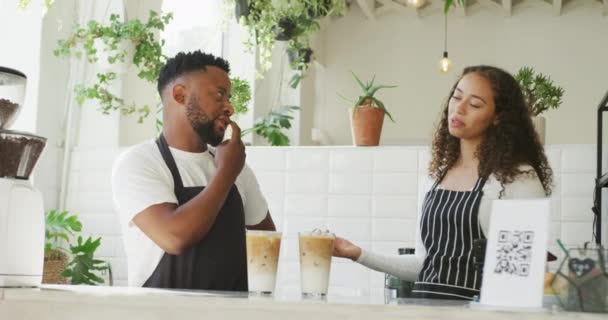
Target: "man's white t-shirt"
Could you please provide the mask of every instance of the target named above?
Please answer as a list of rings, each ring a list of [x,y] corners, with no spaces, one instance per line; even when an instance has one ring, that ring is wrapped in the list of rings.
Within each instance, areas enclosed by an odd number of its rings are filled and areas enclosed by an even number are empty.
[[[134,216],[153,205],[164,203],[178,203],[174,190],[174,183],[172,175],[163,158],[155,141],[151,140],[134,146],[125,151],[115,160],[112,173],[112,188],[114,205],[119,217],[127,259],[128,269],[128,286],[142,286],[151,275],[165,252],[141,231],[132,221]],[[184,187],[192,187],[205,186],[213,179],[217,171],[213,157],[209,150],[202,153],[192,153],[170,148],[183,183]],[[235,183],[242,199],[245,213],[245,225],[254,225],[260,223],[265,217],[268,211],[267,202],[262,194],[255,176],[250,168],[245,165]]]

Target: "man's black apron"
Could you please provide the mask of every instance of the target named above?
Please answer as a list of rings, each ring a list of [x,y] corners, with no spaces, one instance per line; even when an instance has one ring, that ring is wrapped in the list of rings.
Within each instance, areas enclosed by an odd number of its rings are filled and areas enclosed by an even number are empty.
[[[215,290],[232,291],[248,291],[246,252],[245,224],[243,203],[236,186],[233,185],[212,227],[203,239],[179,255],[164,254],[155,270],[143,286],[147,287],[181,289]],[[173,177],[175,194],[178,200],[178,206],[183,205],[201,192],[205,187],[184,187],[174,159],[165,138],[162,134],[156,142],[163,158]]]
[[[423,298],[469,300],[478,295],[481,284],[481,276],[475,268],[473,253],[473,242],[477,239],[485,239],[478,220],[479,207],[483,194],[482,189],[487,179],[479,178],[473,190],[464,192],[436,189],[442,177],[436,181],[431,189],[425,196],[420,224],[422,240],[427,253],[412,292],[412,297]]]

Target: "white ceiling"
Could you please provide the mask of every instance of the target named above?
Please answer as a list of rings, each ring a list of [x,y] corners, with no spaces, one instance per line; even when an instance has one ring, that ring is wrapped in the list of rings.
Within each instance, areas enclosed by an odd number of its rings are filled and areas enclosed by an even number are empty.
[[[505,16],[511,16],[513,13],[513,9],[521,5],[525,1],[533,1],[544,4],[548,10],[552,11],[554,15],[558,16],[564,13],[564,6],[571,2],[580,1],[584,0],[496,0],[463,0],[464,5],[454,7],[450,10],[460,15],[466,16],[469,8],[476,6],[482,6]],[[408,10],[415,10],[420,15],[425,15],[431,12],[443,12],[444,0],[426,0],[426,4],[417,9],[407,7],[404,0],[350,0],[349,3],[356,3],[361,9],[368,19],[373,20],[381,16],[390,12]],[[592,0],[601,3],[603,16],[608,16],[608,0]]]

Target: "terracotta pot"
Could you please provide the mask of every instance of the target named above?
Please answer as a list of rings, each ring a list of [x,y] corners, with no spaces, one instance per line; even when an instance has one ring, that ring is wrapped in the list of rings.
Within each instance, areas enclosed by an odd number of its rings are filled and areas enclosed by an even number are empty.
[[[534,116],[536,117],[532,117],[532,121],[537,133],[538,133],[539,139],[542,145],[546,144],[545,143],[545,126],[546,120],[544,117],[540,116]]]
[[[383,109],[370,106],[370,105],[361,106],[355,109],[354,114],[351,108],[349,111],[351,122],[352,135],[353,139],[353,144],[357,146],[378,146],[379,144],[385,114]]]

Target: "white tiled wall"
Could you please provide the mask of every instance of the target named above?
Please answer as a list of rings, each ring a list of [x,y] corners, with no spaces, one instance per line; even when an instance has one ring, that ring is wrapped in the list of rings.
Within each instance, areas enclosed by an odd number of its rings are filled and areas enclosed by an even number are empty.
[[[297,232],[320,228],[327,228],[367,249],[395,255],[398,247],[413,247],[418,196],[418,180],[424,175],[429,158],[427,148],[402,146],[370,148],[336,147],[248,147],[247,162],[253,169],[266,196],[277,227],[284,232],[284,241],[282,245],[278,286],[284,290],[299,291],[299,276]],[[110,184],[110,166],[120,150],[110,149],[81,150],[73,153],[73,164],[71,172],[68,199],[68,209],[81,216],[86,234],[103,237],[99,254],[112,263],[116,285],[126,285],[126,261],[117,218],[113,212]],[[560,238],[568,246],[591,240],[592,220],[591,212],[595,166],[594,145],[556,145],[547,147],[547,155],[556,175],[550,228],[550,250],[559,255],[555,239]],[[330,283],[332,292],[345,294],[382,295],[383,275],[346,260],[335,258]]]

